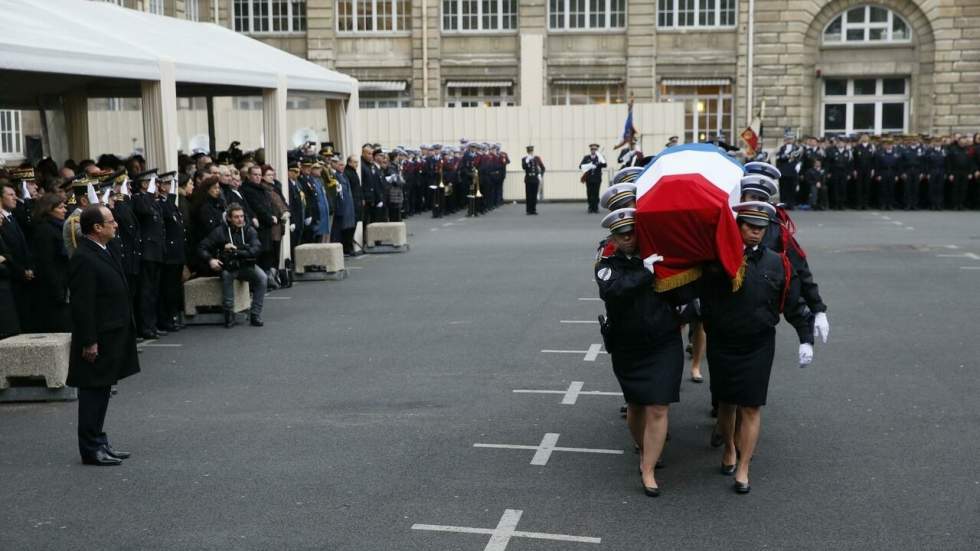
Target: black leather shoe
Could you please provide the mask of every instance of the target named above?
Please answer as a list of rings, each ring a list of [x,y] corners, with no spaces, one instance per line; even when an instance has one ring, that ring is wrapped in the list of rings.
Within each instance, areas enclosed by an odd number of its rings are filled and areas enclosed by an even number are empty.
[[[121,460],[127,459],[132,456],[131,452],[123,451],[114,449],[109,444],[103,447],[107,453],[111,456]]]
[[[649,497],[658,497],[661,495],[661,491],[659,487],[648,487],[644,485],[643,487],[645,495]],[[641,482],[642,485],[642,479]]]
[[[750,493],[751,487],[748,482],[740,482],[736,480],[733,486],[735,493],[740,494],[746,494]]]
[[[160,335],[157,331],[145,331],[140,333],[140,337],[146,340],[154,340],[159,339]]]
[[[117,466],[122,464],[122,460],[111,455],[105,450],[100,448],[93,454],[89,456],[82,456],[82,462],[84,465],[103,466]]]
[[[235,312],[225,311],[224,314],[224,328],[230,328],[236,325],[237,321]]]
[[[156,331],[157,334],[161,336],[165,336],[167,335],[169,331],[165,328],[161,327],[158,327]]]
[[[264,326],[264,322],[259,317],[255,316],[251,316],[250,319],[250,325],[256,327],[260,327]]]
[[[720,474],[728,476],[733,475],[736,471],[736,464],[728,465],[722,464],[720,470]]]

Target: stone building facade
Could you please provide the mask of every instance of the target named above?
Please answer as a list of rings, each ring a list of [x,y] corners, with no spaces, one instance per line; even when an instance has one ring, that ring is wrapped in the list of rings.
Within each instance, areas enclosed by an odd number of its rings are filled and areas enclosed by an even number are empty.
[[[652,0],[217,0],[107,0],[127,7],[223,25],[320,64],[359,78],[362,107],[485,106],[521,103],[521,98],[542,98],[544,104],[622,102],[631,94],[639,101],[684,101],[687,110],[686,142],[720,133],[732,141],[761,108],[767,146],[777,143],[786,129],[813,135],[862,132],[943,134],[980,131],[980,0]],[[529,94],[521,86],[541,86],[540,94]]]

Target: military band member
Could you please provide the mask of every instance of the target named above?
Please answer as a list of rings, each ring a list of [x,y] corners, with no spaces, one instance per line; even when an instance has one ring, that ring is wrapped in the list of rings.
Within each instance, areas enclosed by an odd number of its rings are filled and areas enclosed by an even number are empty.
[[[534,146],[529,144],[526,148],[527,154],[522,160],[522,167],[525,173],[524,183],[525,187],[526,215],[537,215],[536,209],[538,193],[538,189],[540,185],[546,169],[540,157],[534,153]]]
[[[874,168],[875,162],[875,148],[871,143],[868,135],[862,134],[859,139],[859,143],[852,149],[853,155],[856,186],[856,208],[860,210],[865,210],[870,202]]]
[[[928,178],[928,190],[929,206],[930,210],[939,210],[943,209],[944,201],[944,185],[945,163],[946,154],[942,146],[942,138],[935,137],[931,141],[930,146],[924,153],[923,163],[926,177]]]
[[[580,163],[579,168],[582,173],[581,180],[586,186],[587,195],[588,213],[598,213],[598,208],[599,190],[602,180],[602,171],[607,165],[606,161],[599,151],[599,144],[593,143],[589,145],[590,153],[584,157]]]
[[[829,207],[834,210],[841,210],[845,208],[848,194],[847,188],[851,173],[852,159],[850,152],[841,138],[835,136],[832,140],[832,146],[826,153],[827,171],[828,175]]]
[[[646,496],[657,497],[661,493],[654,471],[667,435],[669,404],[679,401],[679,392],[684,360],[679,321],[673,308],[662,295],[654,291],[654,265],[661,257],[653,254],[644,259],[639,256],[634,227],[635,208],[621,208],[603,218],[602,226],[610,231],[610,240],[614,242],[616,250],[613,254],[599,259],[595,267],[595,276],[601,298],[605,304],[607,317],[601,322],[607,352],[611,354],[614,371],[628,405],[627,421],[633,439],[641,448],[640,474]]]
[[[143,254],[141,259],[138,331],[139,336],[145,339],[157,339],[162,335],[157,328],[158,300],[160,285],[160,273],[164,257],[166,233],[159,193],[156,184],[157,168],[136,175],[134,179],[136,187],[133,199],[133,207],[139,221]]]
[[[813,337],[812,316],[799,298],[799,283],[792,269],[780,254],[765,247],[761,242],[772,220],[776,217],[775,207],[766,202],[752,201],[738,204],[735,208],[745,250],[744,279],[738,291],[732,291],[731,281],[720,272],[707,271],[699,282],[703,323],[707,337],[707,354],[712,395],[720,401],[719,422],[724,440],[724,449],[721,464],[721,474],[735,475],[734,491],[743,495],[750,491],[749,468],[761,427],[761,407],[766,404],[769,379],[775,351],[775,329],[781,313],[796,329],[799,339],[799,362],[802,367],[811,363],[813,355]],[[735,440],[735,423],[736,409],[740,419],[737,444]]]
[[[950,208],[957,210],[963,210],[967,206],[966,201],[969,188],[974,176],[974,168],[968,150],[971,140],[965,136],[961,136],[950,144],[947,149],[946,166],[947,179],[952,183]]]
[[[803,152],[801,147],[795,143],[795,134],[788,132],[784,136],[784,143],[777,152],[777,166],[781,174],[779,181],[779,196],[786,208],[791,210],[795,207],[799,170],[797,165],[801,163]]]
[[[883,210],[893,210],[896,182],[900,174],[901,156],[895,148],[891,138],[885,138],[883,149],[877,152],[875,159],[875,181],[878,187],[879,208]]]
[[[164,227],[164,244],[162,261],[160,265],[158,306],[156,328],[162,334],[178,330],[178,315],[183,302],[183,287],[182,282],[183,268],[187,260],[185,251],[186,239],[183,215],[178,205],[178,195],[176,191],[177,175],[174,171],[159,174],[157,184],[158,196],[157,198]]]

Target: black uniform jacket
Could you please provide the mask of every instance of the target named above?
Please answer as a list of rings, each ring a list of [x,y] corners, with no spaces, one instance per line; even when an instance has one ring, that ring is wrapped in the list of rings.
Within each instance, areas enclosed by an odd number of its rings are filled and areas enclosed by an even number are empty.
[[[137,217],[133,209],[133,200],[115,201],[112,211],[118,226],[118,232],[115,240],[119,247],[121,263],[126,274],[135,275],[140,273],[140,264],[142,260],[142,244],[141,231]]]
[[[69,258],[64,243],[61,228],[46,220],[36,224],[33,236],[33,241],[37,271],[36,275],[40,302],[44,304],[65,304],[67,300]]]
[[[225,245],[230,242],[246,256],[255,257],[259,255],[262,246],[258,238],[256,230],[249,224],[241,228],[231,228],[226,222],[217,227],[204,239],[199,243],[197,253],[199,258],[206,263],[215,258],[219,258]]]
[[[730,281],[720,269],[708,268],[698,283],[703,323],[707,332],[716,334],[727,341],[737,340],[743,337],[751,337],[775,327],[779,321],[781,308],[786,319],[796,330],[801,343],[813,343],[813,315],[799,297],[799,280],[791,266],[788,289],[785,268],[782,255],[760,245],[754,250],[747,251],[744,278],[741,288],[733,293]]]
[[[186,263],[185,250],[186,239],[183,213],[176,203],[176,195],[170,195],[167,199],[161,202],[161,212],[165,228],[165,244],[163,260],[165,264],[178,265]]]
[[[164,252],[166,237],[166,231],[162,212],[161,203],[154,194],[144,193],[136,194],[132,199],[134,211],[137,215],[141,232],[142,252],[142,261],[161,263],[164,259]]]
[[[791,264],[799,281],[800,289],[800,295],[810,310],[815,313],[826,312],[827,308],[821,297],[818,286],[815,282],[807,261],[804,255],[800,253],[802,249],[791,234],[786,236],[787,246],[784,242],[784,229],[779,221],[771,221],[762,240],[762,245],[778,253],[785,253]]]
[[[70,262],[69,274],[73,328],[67,385],[77,387],[101,387],[115,384],[118,380],[140,371],[137,353],[135,327],[126,278],[118,258],[88,238],[81,238]],[[94,343],[98,343],[98,356],[95,362],[86,362],[81,355],[81,349]]]
[[[592,164],[596,166],[585,173],[584,177],[586,182],[593,183],[601,183],[602,175],[602,169],[606,167],[606,163],[601,161],[598,155],[594,156],[590,154],[583,157],[579,165],[580,166],[587,164]]]
[[[608,326],[603,330],[608,352],[612,353],[635,348],[649,348],[679,335],[679,321],[667,297],[654,291],[654,275],[643,266],[642,258],[629,257],[617,250],[614,254],[599,259],[595,266],[595,278],[599,288],[600,298],[605,302]]]

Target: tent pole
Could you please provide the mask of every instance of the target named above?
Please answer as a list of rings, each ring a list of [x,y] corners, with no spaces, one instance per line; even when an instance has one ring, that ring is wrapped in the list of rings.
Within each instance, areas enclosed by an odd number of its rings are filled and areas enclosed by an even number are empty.
[[[206,98],[207,118],[209,142],[209,154],[213,156],[217,155],[214,111],[214,102],[213,104],[214,97],[209,94]]]
[[[287,76],[279,73],[276,88],[263,89],[263,129],[266,163],[272,167],[280,180],[282,193],[287,207],[289,202],[289,194],[286,153],[287,145],[286,129],[287,123],[286,113],[287,93]],[[281,244],[281,251],[278,263],[279,268],[283,267],[286,259],[290,258],[290,233],[288,229],[289,223],[302,224],[302,220],[284,222],[284,229]]]

